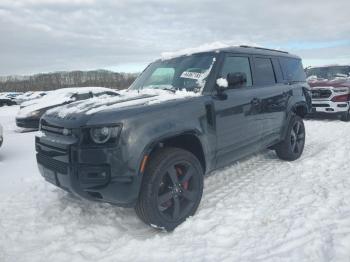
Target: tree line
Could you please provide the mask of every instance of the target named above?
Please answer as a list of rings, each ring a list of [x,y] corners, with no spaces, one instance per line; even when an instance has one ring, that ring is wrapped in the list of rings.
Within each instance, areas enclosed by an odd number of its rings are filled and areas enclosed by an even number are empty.
[[[94,86],[107,87],[117,89],[124,89],[129,87],[136,78],[138,74],[134,73],[120,73],[104,70],[96,70],[92,71],[80,71],[60,72],[37,74],[35,75],[22,77],[16,76],[0,77],[0,91],[9,92],[43,91],[55,90],[60,88],[73,87]]]

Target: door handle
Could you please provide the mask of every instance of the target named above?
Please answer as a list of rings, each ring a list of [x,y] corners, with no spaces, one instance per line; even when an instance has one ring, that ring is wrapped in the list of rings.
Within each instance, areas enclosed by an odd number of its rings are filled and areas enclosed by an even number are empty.
[[[261,100],[257,98],[253,98],[251,101],[251,104],[254,106],[259,106],[261,102]]]

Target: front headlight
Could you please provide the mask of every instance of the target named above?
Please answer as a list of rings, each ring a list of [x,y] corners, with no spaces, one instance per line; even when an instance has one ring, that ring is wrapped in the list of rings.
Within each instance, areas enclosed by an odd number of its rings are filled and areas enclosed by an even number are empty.
[[[40,115],[41,113],[41,111],[39,110],[35,110],[37,111],[33,111],[29,113],[30,118],[31,117],[35,117]]]
[[[110,127],[105,126],[103,127],[95,127],[90,129],[90,136],[93,142],[97,144],[102,144],[106,143],[111,140],[117,138],[121,130],[121,128],[120,126],[116,126]]]
[[[338,93],[349,92],[349,88],[340,88],[336,89],[333,89],[335,93]]]

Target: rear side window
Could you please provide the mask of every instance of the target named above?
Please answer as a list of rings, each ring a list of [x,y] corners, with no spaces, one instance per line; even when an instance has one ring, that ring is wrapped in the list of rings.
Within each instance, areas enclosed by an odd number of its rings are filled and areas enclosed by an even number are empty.
[[[255,64],[256,84],[259,85],[264,85],[275,84],[276,80],[275,76],[271,59],[267,58],[255,58]]]
[[[247,57],[238,57],[232,56],[230,57],[226,57],[223,66],[221,74],[222,77],[226,78],[229,73],[243,73],[247,76],[247,81],[246,86],[252,86],[252,81],[250,65],[249,58]]]
[[[305,78],[306,78],[304,70],[300,59],[290,58],[279,58],[283,73],[284,80],[290,81],[301,82],[306,82]]]

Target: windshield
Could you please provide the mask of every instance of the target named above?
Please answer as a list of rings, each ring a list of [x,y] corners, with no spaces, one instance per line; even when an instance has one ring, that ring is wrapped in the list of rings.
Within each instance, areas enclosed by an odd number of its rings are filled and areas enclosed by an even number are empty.
[[[350,66],[331,66],[329,67],[325,67],[311,68],[306,70],[307,77],[314,77],[312,76],[322,79],[326,79],[331,80],[338,77],[342,78],[346,78],[350,76]]]
[[[175,58],[167,60],[159,60],[149,65],[145,70],[135,81],[131,86],[130,89],[136,90],[145,89],[162,89],[174,91],[177,90],[184,90],[198,92],[204,87],[207,76],[208,76],[215,61],[215,54],[211,53],[206,53],[204,54],[197,54]]]

